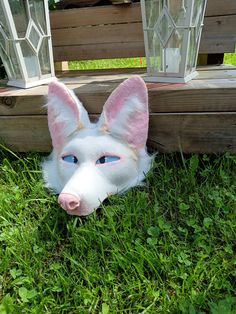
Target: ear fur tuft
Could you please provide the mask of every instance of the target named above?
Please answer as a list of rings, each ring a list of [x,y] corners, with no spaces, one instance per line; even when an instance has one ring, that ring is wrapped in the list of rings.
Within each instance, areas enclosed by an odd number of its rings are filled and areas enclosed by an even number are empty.
[[[73,92],[67,88],[64,84],[57,81],[53,81],[53,82],[49,84],[48,103],[47,102],[48,114],[48,124],[54,148],[59,148],[65,141],[67,137],[77,130],[85,126],[87,127],[91,124],[87,112]]]
[[[113,91],[104,105],[103,112],[99,121],[99,126],[106,124],[108,125],[108,130],[113,136],[118,137],[127,142],[131,146],[136,149],[140,149],[145,147],[147,138],[149,117],[148,106],[148,95],[146,85],[142,78],[139,76],[133,76],[122,83]]]

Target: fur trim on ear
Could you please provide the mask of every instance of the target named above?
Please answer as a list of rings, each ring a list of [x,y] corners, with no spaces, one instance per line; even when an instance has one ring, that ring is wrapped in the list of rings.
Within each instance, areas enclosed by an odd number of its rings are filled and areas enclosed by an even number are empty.
[[[53,97],[57,96],[60,100],[68,106],[76,113],[77,109],[75,105],[77,101],[76,97],[75,96],[64,84],[59,82],[60,81],[54,81],[49,84],[48,97]]]
[[[138,76],[134,76],[122,83],[113,91],[104,106],[102,114],[98,124],[99,126],[106,125],[108,126],[108,131],[113,135],[120,138],[136,149],[140,149],[145,147],[148,133],[149,114],[148,109],[148,97],[146,85],[142,78]]]
[[[50,133],[52,139],[53,147],[57,148],[61,146],[65,141],[67,137],[77,130],[83,128],[84,126],[89,127],[90,123],[87,111],[84,108],[73,92],[67,88],[64,84],[57,81],[53,81],[55,82],[50,83],[49,88],[47,108],[48,108],[48,124]]]

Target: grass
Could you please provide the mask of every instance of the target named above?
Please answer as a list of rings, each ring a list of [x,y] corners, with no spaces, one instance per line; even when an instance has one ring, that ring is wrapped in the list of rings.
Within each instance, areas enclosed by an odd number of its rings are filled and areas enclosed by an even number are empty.
[[[235,53],[228,53],[224,54],[224,63],[227,64],[236,65],[236,51],[235,49]]]
[[[134,68],[145,67],[146,65],[146,59],[144,58],[119,58],[115,59],[102,59],[98,60],[78,61],[70,61],[69,64],[69,69],[72,70],[95,70],[99,69],[118,68]]]
[[[70,61],[69,64],[69,69],[72,70],[96,70],[100,69],[117,68],[133,68],[146,67],[146,58],[144,57],[142,58],[130,58],[108,59],[95,60],[81,61]],[[236,52],[234,53],[228,53],[224,54],[224,64],[227,64],[236,65]]]
[[[112,197],[103,204],[100,210],[86,218],[73,217],[67,216],[57,203],[57,197],[44,188],[41,174],[40,163],[42,156],[38,154],[15,154],[1,147],[0,154],[0,314],[24,313],[103,314],[117,313],[134,314],[138,313],[229,314],[236,314],[236,298],[235,294],[236,276],[235,242],[236,234],[236,181],[235,176],[236,156],[228,154],[217,156],[197,155],[181,156],[180,154],[158,155],[144,187],[132,189],[124,195]],[[102,67],[129,67],[140,66],[140,61],[137,57],[131,64],[129,60],[104,63],[92,63],[80,62],[73,65],[82,69]],[[233,63],[235,55],[225,57],[225,63]]]
[[[235,265],[236,207],[236,181],[235,176],[236,156],[227,154],[221,156],[175,155],[158,155],[144,187],[132,189],[124,195],[111,197],[99,211],[86,218],[70,217],[57,205],[56,196],[48,192],[43,186],[40,167],[41,155],[37,154],[18,155],[2,149],[0,159],[0,313],[82,313],[106,314],[111,313],[151,313],[232,314],[236,313],[235,281],[236,277]]]

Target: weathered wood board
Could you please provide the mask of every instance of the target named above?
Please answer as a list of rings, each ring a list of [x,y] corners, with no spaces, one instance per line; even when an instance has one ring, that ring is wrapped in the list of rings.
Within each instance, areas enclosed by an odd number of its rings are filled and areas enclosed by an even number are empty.
[[[85,8],[62,11],[56,11],[51,13],[51,19],[54,59],[57,61],[74,60],[84,60],[106,58],[133,57],[141,56],[145,55],[144,47],[140,4],[136,3],[128,6],[109,6]],[[200,47],[200,53],[221,53],[234,51],[236,39],[236,1],[226,0],[227,3],[217,0],[208,0],[208,2]]]
[[[149,145],[161,152],[170,152],[175,151],[208,153],[229,151],[236,152],[236,70],[232,67],[208,67],[199,70],[200,76],[186,84],[158,84],[148,83],[150,114]],[[51,148],[51,142],[48,131],[46,113],[43,103],[45,105],[48,86],[42,86],[26,90],[0,85],[0,135],[1,141],[14,150],[21,151],[43,151],[48,152]],[[73,89],[93,118],[98,116],[104,103],[111,92],[122,80],[137,72],[140,73],[141,69],[136,70],[129,70],[127,75],[122,69],[118,75],[118,70],[103,71],[94,73],[90,71],[83,71],[80,76],[75,77],[66,71],[61,79],[69,88]]]
[[[148,143],[150,147],[160,152],[168,152],[181,151],[185,153],[189,153],[193,152],[202,153],[223,152],[227,151],[236,152],[236,112],[234,113],[207,113],[203,114],[199,113],[191,114],[192,113],[150,114],[150,124],[149,139]],[[44,115],[38,115],[30,116],[2,116],[0,119],[0,138],[2,138],[2,143],[14,150],[23,152],[28,151],[33,151],[48,152],[51,148],[51,142],[48,130],[46,116]]]

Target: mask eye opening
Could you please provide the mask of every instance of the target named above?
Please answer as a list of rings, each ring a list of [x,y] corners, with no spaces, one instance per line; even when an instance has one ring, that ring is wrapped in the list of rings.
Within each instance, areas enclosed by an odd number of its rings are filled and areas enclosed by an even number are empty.
[[[119,156],[111,155],[105,155],[101,156],[96,162],[96,165],[101,165],[109,163],[113,163],[119,161],[121,158]]]
[[[64,155],[60,158],[65,162],[73,164],[77,164],[78,162],[78,160],[76,156],[72,154],[67,154],[69,155]]]

